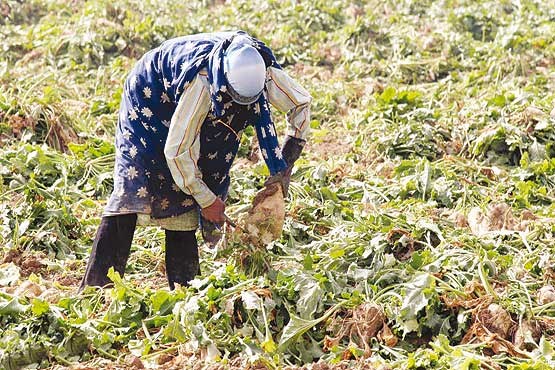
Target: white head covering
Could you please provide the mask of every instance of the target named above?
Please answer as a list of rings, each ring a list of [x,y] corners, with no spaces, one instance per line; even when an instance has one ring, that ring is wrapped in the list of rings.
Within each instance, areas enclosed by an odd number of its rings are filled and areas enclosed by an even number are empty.
[[[235,102],[245,105],[255,102],[259,97],[263,90],[266,78],[266,67],[263,59],[259,52],[252,46],[250,40],[244,36],[233,39],[226,52],[224,60],[224,70],[228,83],[228,91]]]

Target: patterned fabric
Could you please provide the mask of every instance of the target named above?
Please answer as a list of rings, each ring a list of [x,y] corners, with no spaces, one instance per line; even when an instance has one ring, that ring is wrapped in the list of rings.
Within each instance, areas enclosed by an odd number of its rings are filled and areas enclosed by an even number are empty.
[[[203,175],[202,180],[209,187],[211,191],[222,199],[226,198],[230,181],[229,174],[230,168],[238,150],[243,130],[248,126],[255,122],[259,119],[259,115],[256,109],[251,106],[243,106],[233,103],[230,97],[224,96],[222,100],[227,108],[225,114],[217,119],[213,114],[209,114],[201,129],[200,136],[200,156],[197,163],[200,170]],[[281,150],[276,145],[277,150],[281,157]]]
[[[225,51],[231,42],[233,37],[228,37],[216,45],[213,50],[208,59],[208,80],[211,86],[211,98],[213,106],[213,114],[216,119],[222,119],[224,115],[229,115],[229,111],[226,112],[226,106],[236,106],[236,112],[245,110],[245,106],[232,103],[225,93],[227,88],[227,84],[224,72],[224,57]],[[266,99],[263,93],[255,104],[261,109],[255,110],[256,116],[250,115],[255,121],[248,122],[255,126],[261,150],[265,150],[269,154],[264,158],[271,175],[284,170],[287,166],[281,155],[277,138]],[[262,55],[267,67],[281,68],[275,59],[271,50],[260,41],[252,39],[252,44],[259,52]],[[265,135],[264,132],[273,128],[274,135]],[[245,36],[245,32],[239,31],[235,35]]]
[[[282,157],[269,109],[264,94],[251,106],[239,105],[231,101],[227,93],[222,59],[226,48],[234,37],[247,35],[240,31],[234,32],[192,35],[169,40],[143,56],[133,69],[125,83],[120,110],[116,139],[116,160],[114,172],[114,189],[104,214],[141,213],[149,214],[152,219],[174,217],[197,208],[195,199],[181,190],[174,182],[164,154],[164,148],[171,120],[181,96],[200,71],[205,69],[210,87],[211,108],[200,133],[201,146],[198,166],[202,174],[202,179],[214,194],[224,198],[229,185],[229,170],[238,149],[242,130],[249,125],[255,126],[262,152],[271,173],[276,173],[286,168],[286,164]],[[263,57],[268,67],[280,68],[270,50],[260,41],[249,38]]]

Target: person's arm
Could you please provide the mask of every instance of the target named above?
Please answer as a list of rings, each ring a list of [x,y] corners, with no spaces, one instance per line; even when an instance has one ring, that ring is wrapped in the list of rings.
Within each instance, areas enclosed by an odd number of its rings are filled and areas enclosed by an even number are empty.
[[[202,180],[202,174],[197,166],[200,150],[200,140],[199,136],[201,127],[210,109],[210,97],[207,86],[203,82],[201,76],[197,76],[181,97],[172,118],[164,152],[170,171],[175,182],[182,191],[193,196],[201,208],[206,208],[213,204],[217,197]]]
[[[305,144],[310,128],[310,104],[312,99],[309,93],[290,77],[282,70],[271,67],[268,70],[268,81],[266,85],[268,93],[268,99],[271,104],[281,111],[287,113],[287,121],[288,125],[287,136],[282,147],[282,154],[288,166],[287,170],[270,177],[266,182],[266,186],[275,182],[280,182],[285,196],[287,194],[292,170],[294,163],[300,156]]]
[[[268,70],[268,80],[266,86],[268,94],[268,99],[271,104],[279,110],[287,113],[287,123],[288,121],[287,135],[291,137],[305,141],[308,135],[310,128],[310,104],[312,99],[309,93],[284,71],[276,68],[270,67]]]

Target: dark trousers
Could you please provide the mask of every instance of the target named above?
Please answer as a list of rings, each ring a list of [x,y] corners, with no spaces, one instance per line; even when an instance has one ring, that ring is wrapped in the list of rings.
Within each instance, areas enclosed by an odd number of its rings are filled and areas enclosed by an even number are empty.
[[[137,219],[137,214],[122,215],[103,217],[97,232],[92,248],[85,275],[81,283],[80,290],[87,286],[103,286],[111,284],[107,274],[110,267],[123,276],[129,255],[134,232],[136,227]],[[175,289],[175,283],[186,286],[200,271],[197,240],[194,231],[175,231],[165,230],[165,243],[166,249],[165,258],[167,278],[171,289]]]

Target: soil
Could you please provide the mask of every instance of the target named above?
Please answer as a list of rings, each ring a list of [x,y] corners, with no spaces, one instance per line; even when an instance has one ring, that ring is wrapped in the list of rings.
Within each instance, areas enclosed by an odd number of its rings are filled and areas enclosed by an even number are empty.
[[[330,137],[316,142],[309,142],[307,143],[305,151],[310,153],[316,157],[320,158],[322,160],[326,161],[332,158],[344,158],[346,154],[350,153],[352,151],[352,147],[350,143],[346,142],[342,142],[339,138]]]
[[[69,288],[77,288],[80,284],[82,276],[81,268],[81,262],[75,261],[71,261],[65,264],[63,268],[59,269],[52,269],[43,261],[47,261],[47,257],[43,252],[29,251],[22,251],[18,249],[10,249],[4,256],[0,263],[13,263],[20,269],[20,279],[22,282],[14,289],[21,289],[21,293],[25,293],[26,295],[39,296],[46,298],[50,301],[57,299],[59,289],[54,286],[57,284]],[[27,279],[32,275],[35,275],[41,278],[42,284],[38,285]]]
[[[46,260],[46,255],[40,252],[35,252],[35,253],[23,251],[16,249],[12,249],[7,252],[3,259],[1,263],[13,263],[20,268],[20,272],[22,277],[27,277],[33,274],[39,275],[44,273],[47,269],[47,265],[41,261]]]

